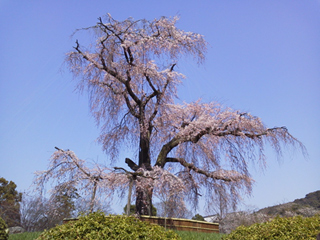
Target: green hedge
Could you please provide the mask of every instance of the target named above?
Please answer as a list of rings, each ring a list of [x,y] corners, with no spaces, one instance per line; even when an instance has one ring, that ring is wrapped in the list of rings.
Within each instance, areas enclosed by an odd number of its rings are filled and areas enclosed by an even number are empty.
[[[111,215],[107,216],[101,212],[95,212],[81,217],[76,221],[69,222],[51,229],[49,231],[45,231],[39,236],[38,240],[72,239],[85,239],[89,240],[112,239],[148,239],[152,240],[163,239],[181,239],[179,235],[172,231],[167,231],[162,227],[145,222],[143,222],[136,218],[122,215]]]
[[[0,240],[7,240],[9,236],[6,230],[7,228],[7,226],[4,220],[0,217]]]
[[[268,222],[261,223],[257,223],[247,227],[241,226],[237,228],[227,236],[223,237],[224,240],[278,240],[276,239],[287,240],[291,239],[294,240],[304,240],[315,239],[320,232],[320,215],[317,216],[306,218],[299,216],[287,218],[276,217],[276,218]]]

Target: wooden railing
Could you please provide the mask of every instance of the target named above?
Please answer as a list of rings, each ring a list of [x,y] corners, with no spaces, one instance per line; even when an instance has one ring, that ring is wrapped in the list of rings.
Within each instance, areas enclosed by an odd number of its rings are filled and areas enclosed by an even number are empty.
[[[166,228],[175,230],[188,231],[193,231],[211,233],[219,233],[219,224],[217,223],[213,223],[202,221],[192,220],[188,219],[172,218],[168,218],[149,216],[142,215],[140,218],[142,221],[146,221],[149,222],[153,224],[157,224]]]
[[[156,224],[164,227],[168,229],[170,229],[182,231],[194,231],[198,232],[215,233],[219,233],[219,224],[217,223],[213,223],[202,221],[192,220],[188,219],[174,218],[168,218],[149,216],[142,215],[139,220],[146,221],[152,224]],[[63,223],[71,222],[76,220],[77,222],[78,218],[70,218],[68,219],[63,219]]]

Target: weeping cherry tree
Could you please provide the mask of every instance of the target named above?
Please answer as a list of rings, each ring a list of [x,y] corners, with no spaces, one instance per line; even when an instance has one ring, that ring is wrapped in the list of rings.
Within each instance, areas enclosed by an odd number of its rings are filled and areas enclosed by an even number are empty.
[[[202,35],[181,30],[176,27],[177,17],[171,18],[163,17],[150,21],[129,19],[118,21],[108,15],[104,18],[99,18],[97,25],[77,31],[89,31],[94,37],[95,41],[84,46],[77,39],[73,50],[67,54],[66,63],[78,82],[78,89],[89,92],[91,112],[101,129],[101,133],[98,139],[112,164],[116,164],[121,151],[130,148],[132,155],[124,159],[128,168],[116,167],[112,169],[97,165],[90,169],[72,151],[57,149],[50,161],[49,170],[38,172],[36,183],[40,186],[51,179],[60,184],[67,182],[79,189],[89,189],[93,205],[97,188],[108,196],[118,190],[122,192],[129,187],[130,182],[134,182],[134,195],[138,214],[149,215],[153,196],[173,196],[183,204],[187,201],[195,206],[200,196],[204,196],[209,207],[216,195],[220,195],[228,202],[236,206],[242,194],[250,194],[253,182],[248,171],[249,161],[258,162],[263,166],[265,162],[264,147],[268,144],[281,156],[283,146],[288,144],[304,149],[303,145],[289,133],[285,127],[267,128],[259,118],[247,113],[227,108],[216,102],[204,103],[200,100],[190,103],[176,104],[177,88],[185,77],[177,71],[179,59],[190,56],[201,65],[204,61],[207,43]]]

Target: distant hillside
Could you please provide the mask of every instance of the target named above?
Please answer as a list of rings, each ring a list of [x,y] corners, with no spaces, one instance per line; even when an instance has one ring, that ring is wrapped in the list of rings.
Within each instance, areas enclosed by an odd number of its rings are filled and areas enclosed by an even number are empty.
[[[315,208],[320,209],[320,191],[315,191],[317,192],[314,192],[307,194],[305,198],[299,199],[294,200],[293,202],[301,205],[305,205],[310,206]]]
[[[294,216],[299,215],[306,217],[310,217],[320,213],[320,191],[318,191],[307,194],[305,198],[297,199],[292,202],[285,203],[270,207],[264,208],[256,212],[236,212],[227,214],[225,218],[220,221],[220,233],[229,233],[237,227],[241,225],[248,226],[258,222],[263,222],[268,221],[273,218],[277,216],[284,217],[290,217]]]
[[[276,216],[278,215],[283,217],[287,217],[291,216],[300,215],[307,217],[313,216],[317,214],[320,214],[320,191],[318,191],[307,194],[305,198],[299,199],[297,199],[292,202],[285,203],[270,207],[264,208],[258,211],[258,213],[266,214],[272,216]]]

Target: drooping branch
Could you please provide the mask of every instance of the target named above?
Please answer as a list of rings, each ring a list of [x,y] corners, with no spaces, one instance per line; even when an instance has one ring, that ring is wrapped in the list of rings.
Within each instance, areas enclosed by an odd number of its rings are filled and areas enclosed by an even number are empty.
[[[91,178],[92,176],[80,166],[77,159],[76,160],[74,155],[73,157],[69,151],[67,151],[67,152],[57,147],[54,148],[56,149],[60,152],[68,156],[71,160],[81,172],[85,174],[88,178]]]
[[[186,139],[185,141],[190,141],[194,143],[197,143],[202,137],[206,135],[210,135],[214,136],[221,137],[231,136],[240,137],[244,136],[252,139],[259,138],[266,136],[270,133],[277,131],[283,131],[287,133],[288,132],[286,127],[278,127],[267,129],[261,132],[257,133],[249,133],[238,128],[234,130],[225,129],[221,131],[221,129],[220,128],[216,129],[216,128],[207,127],[204,129],[199,131],[198,133],[191,137]]]
[[[66,185],[73,187],[83,194],[88,197],[88,208],[91,212],[97,200],[100,196],[97,196],[98,191],[102,189],[107,199],[116,187],[117,188],[124,189],[128,183],[128,181],[122,177],[122,173],[115,174],[105,167],[98,165],[93,166],[92,168],[88,168],[85,162],[77,157],[71,150],[63,150],[55,146],[56,150],[50,160],[50,165],[48,170],[39,172],[36,173],[37,177],[34,182],[34,184],[41,195],[45,184],[52,181],[59,186]],[[57,190],[57,187],[52,190],[53,196]]]
[[[201,174],[209,178],[217,180],[221,180],[227,182],[236,182],[240,180],[251,181],[249,177],[245,175],[239,174],[238,172],[234,171],[219,170],[211,172],[201,169],[197,167],[192,163],[189,163],[184,160],[186,159],[180,158],[166,158],[166,162],[172,162],[179,163],[186,168],[195,172],[199,174]]]
[[[254,152],[254,146],[259,148],[262,155],[264,141],[269,141],[272,147],[280,154],[280,142],[293,144],[298,143],[304,152],[304,146],[296,139],[289,134],[287,128],[283,127],[266,128],[261,122],[260,119],[247,114],[225,110],[223,112],[220,107],[213,104],[200,104],[197,102],[192,104],[187,104],[182,108],[175,106],[174,111],[169,113],[173,119],[171,126],[173,130],[173,136],[168,142],[164,144],[160,151],[155,165],[164,167],[168,159],[168,155],[172,150],[188,143],[193,144],[192,146],[203,146],[202,150],[210,162],[214,163],[217,156],[213,153],[214,149],[219,146],[227,152],[229,152],[228,148],[238,149],[236,155],[228,157],[234,161],[243,159],[243,154],[247,153]],[[176,121],[174,118],[181,119],[180,121]],[[202,142],[208,142],[203,145]]]

